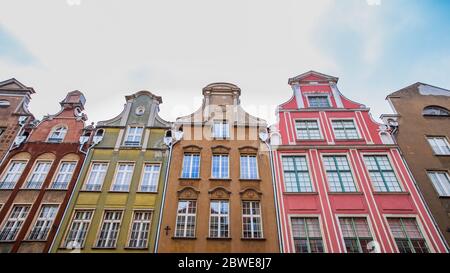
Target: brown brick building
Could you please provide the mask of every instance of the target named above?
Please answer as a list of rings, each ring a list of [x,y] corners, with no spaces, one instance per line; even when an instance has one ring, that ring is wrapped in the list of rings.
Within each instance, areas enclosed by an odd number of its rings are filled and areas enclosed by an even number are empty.
[[[85,128],[86,115],[82,113],[84,109],[85,99],[82,93],[78,91],[74,91],[67,94],[66,98],[61,103],[61,109],[57,114],[46,116],[39,123],[35,122],[24,128],[23,138],[15,142],[0,168],[0,252],[47,252],[55,235],[78,176],[79,171],[83,163],[87,146],[91,138],[91,126]]]
[[[33,115],[28,111],[28,104],[31,98],[31,95],[35,93],[34,89],[26,86],[13,78],[2,82],[0,82],[0,163],[13,143],[17,135],[21,133],[23,127],[28,123],[34,119]]]
[[[177,119],[175,128],[183,131],[183,139],[174,145],[163,212],[157,252],[279,252],[276,216],[270,161],[265,144],[259,140],[259,133],[268,131],[266,122],[245,112],[240,105],[240,88],[230,83],[213,83],[203,89],[203,103],[201,108],[193,114]]]
[[[439,227],[447,242],[450,243],[450,180],[449,176],[450,166],[450,91],[440,88],[421,83],[417,83],[390,94],[387,98],[395,113],[381,116],[385,123],[389,125],[393,131],[397,141],[424,197]]]

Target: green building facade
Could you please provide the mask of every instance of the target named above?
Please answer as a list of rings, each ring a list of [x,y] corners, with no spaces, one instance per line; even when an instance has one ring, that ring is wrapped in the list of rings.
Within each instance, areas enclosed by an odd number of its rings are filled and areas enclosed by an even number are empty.
[[[158,116],[159,108],[162,99],[147,91],[141,91],[126,97],[126,104],[123,111],[115,118],[98,123],[92,144],[80,173],[78,181],[56,238],[50,252],[153,252],[157,233],[161,202],[169,153],[168,148],[163,141],[166,132],[171,129],[171,123],[164,120]]]

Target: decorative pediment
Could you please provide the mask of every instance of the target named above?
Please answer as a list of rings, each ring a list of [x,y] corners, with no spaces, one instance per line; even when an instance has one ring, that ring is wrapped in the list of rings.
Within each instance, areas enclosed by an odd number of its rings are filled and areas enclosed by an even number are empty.
[[[218,145],[218,146],[211,147],[212,153],[215,154],[225,154],[230,153],[228,152],[232,149],[230,148],[222,145]]]
[[[214,188],[210,190],[209,191],[209,195],[211,199],[229,199],[232,192],[223,187],[219,186]]]
[[[29,87],[26,86],[14,78],[11,78],[11,79],[0,82],[0,90],[15,91],[23,92],[25,93],[34,94],[35,92],[33,88]]]
[[[299,83],[304,82],[309,82],[313,81],[318,82],[332,82],[336,83],[338,82],[338,78],[333,76],[328,75],[314,71],[309,71],[307,72],[302,74],[295,77],[289,79],[288,83],[291,84]]]
[[[258,152],[258,148],[251,146],[244,146],[239,148],[239,152],[242,154],[256,154]]]
[[[241,199],[244,200],[260,200],[263,193],[253,188],[246,188],[241,191],[240,190]]]
[[[183,147],[183,151],[186,153],[200,153],[202,148],[203,147],[201,147],[194,145],[188,145],[190,146],[185,146]]]
[[[185,187],[177,191],[179,200],[180,199],[197,199],[200,192],[196,189],[194,187],[188,186],[189,187]]]

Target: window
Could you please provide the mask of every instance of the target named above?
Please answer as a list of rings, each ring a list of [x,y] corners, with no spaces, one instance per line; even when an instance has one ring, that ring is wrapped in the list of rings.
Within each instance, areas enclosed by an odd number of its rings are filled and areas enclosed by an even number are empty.
[[[13,207],[7,220],[0,232],[0,241],[14,241],[26,218],[29,212],[30,206],[17,205]]]
[[[13,189],[22,174],[23,171],[27,163],[26,161],[17,161],[13,160],[15,161],[11,161],[6,172],[3,176],[1,181],[0,182],[0,189]]]
[[[6,100],[0,100],[0,108],[6,108],[10,106],[10,102]]]
[[[424,108],[423,113],[424,116],[441,116],[446,117],[450,116],[450,111],[442,107],[436,106],[430,106]]]
[[[131,183],[133,173],[134,169],[134,163],[119,163],[117,169],[117,171],[116,176],[111,189],[113,191],[125,191],[123,192],[129,191],[129,187]]]
[[[106,173],[108,165],[108,163],[94,163],[91,165],[91,169],[89,174],[88,179],[85,185],[85,190],[90,191],[100,191],[102,187],[103,183]]]
[[[74,170],[76,166],[76,162],[62,162],[59,167],[59,169],[54,181],[53,182],[51,186],[51,189],[67,189],[73,174]]]
[[[402,190],[392,167],[387,156],[383,155],[379,156],[364,156],[364,160],[367,168],[369,172],[372,183],[375,191],[382,192],[401,192]]]
[[[313,192],[313,189],[308,169],[307,161],[305,156],[283,156],[282,159],[284,175],[285,187],[287,192]]]
[[[184,154],[183,167],[182,174],[182,178],[199,178],[200,164],[200,155],[198,154]]]
[[[388,218],[388,222],[393,236],[395,240],[397,246],[400,253],[428,253],[429,251],[426,243],[418,226],[416,219],[412,218]]]
[[[117,239],[119,232],[121,221],[122,215],[122,211],[105,211],[98,240],[97,241],[96,247],[103,248],[115,248]]]
[[[309,107],[314,108],[326,108],[330,107],[330,103],[327,95],[315,95],[313,96],[308,96]]]
[[[29,240],[46,240],[49,232],[52,226],[54,220],[57,213],[58,207],[58,205],[43,205],[33,228],[31,232],[28,237]]]
[[[0,137],[3,135],[6,130],[6,128],[4,127],[0,127]]]
[[[178,202],[178,206],[176,224],[175,237],[191,237],[191,238],[195,237],[196,217],[196,213],[197,201],[193,200],[181,200]]]
[[[142,180],[141,182],[139,191],[144,192],[157,192],[158,183],[160,171],[161,167],[160,164],[145,164],[144,167]]]
[[[359,135],[356,127],[353,120],[333,120],[332,123],[334,134],[337,140],[354,139],[359,139]]]
[[[229,178],[229,156],[227,155],[213,155],[212,162],[212,178]]]
[[[53,129],[50,134],[47,141],[53,143],[61,143],[64,139],[65,136],[67,132],[67,128],[64,126],[58,126]]]
[[[40,189],[42,186],[46,178],[51,166],[52,162],[50,162],[38,161],[35,165],[34,169],[25,186],[26,189]]]
[[[435,188],[439,195],[440,196],[450,196],[450,180],[449,176],[447,172],[439,171],[441,172],[435,171],[431,171],[433,172],[428,172],[428,174]]]
[[[65,242],[65,247],[72,248],[83,247],[86,236],[90,225],[91,219],[93,215],[93,211],[87,210],[75,210],[71,225],[67,236]]]
[[[151,223],[152,213],[151,211],[135,211],[133,215],[132,227],[129,241],[128,246],[131,248],[146,248],[148,244],[148,240],[150,227]]]
[[[317,120],[300,120],[295,122],[297,137],[298,139],[303,140],[321,140],[322,138],[319,126]]]
[[[368,245],[373,239],[369,227],[368,223],[366,218],[362,217],[354,217],[356,218],[348,217],[339,218],[341,229],[347,252],[350,253],[369,253]]]
[[[240,173],[241,179],[258,179],[258,173],[257,160],[256,155],[241,155],[240,158]]]
[[[262,224],[261,216],[260,201],[242,201],[242,212],[243,234],[243,238],[252,239],[257,239],[263,237]]]
[[[229,133],[230,135],[229,125],[227,121],[215,121],[213,124],[213,137],[216,138],[228,138],[230,137]]]
[[[127,133],[127,134],[124,145],[125,144],[127,146],[138,146],[141,144],[141,140],[144,127],[129,127]]]
[[[429,136],[428,141],[432,148],[435,154],[440,155],[450,155],[450,146],[445,137],[430,137]]]
[[[348,161],[346,156],[324,156],[323,159],[327,175],[328,185],[329,183],[329,188],[331,192],[355,192],[357,191],[356,187],[351,171]]]
[[[210,208],[210,225],[209,236],[212,238],[229,238],[229,201],[211,201]]]
[[[323,253],[324,249],[319,220],[318,218],[309,218],[293,217],[292,219],[291,217],[292,234],[296,253]]]

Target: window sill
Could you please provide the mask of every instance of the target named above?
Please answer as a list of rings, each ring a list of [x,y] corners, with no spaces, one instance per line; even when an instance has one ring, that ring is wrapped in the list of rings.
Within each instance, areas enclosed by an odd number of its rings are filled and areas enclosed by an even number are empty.
[[[80,191],[80,192],[84,192],[89,193],[89,192],[96,193],[100,193],[103,191],[101,190],[89,190],[83,189],[81,190]]]
[[[297,142],[326,142],[326,139],[296,139]]]
[[[129,193],[130,191],[129,190],[125,191],[113,190],[109,190],[108,193]]]
[[[198,238],[194,237],[179,237],[173,236],[172,239],[175,240],[195,240]]]
[[[148,246],[146,247],[124,247],[124,249],[129,250],[147,250],[149,249]]]
[[[90,249],[97,250],[113,250],[118,248],[116,247],[93,247]]]
[[[179,180],[194,181],[199,181],[202,179],[200,178],[189,178],[179,177]]]
[[[438,154],[434,153],[434,156],[441,157],[450,157],[450,154]]]
[[[209,240],[218,241],[230,241],[233,239],[230,237],[208,237],[205,239]]]
[[[26,240],[22,240],[22,242],[29,243],[43,243],[47,242],[47,239],[38,240],[36,239],[24,239]]]
[[[259,182],[263,180],[261,178],[249,179],[244,178],[240,178],[239,181],[244,182],[250,182],[254,181],[255,182]]]
[[[135,193],[144,194],[158,194],[158,191],[138,191]]]
[[[359,138],[357,139],[334,139],[335,142],[360,142],[365,141],[365,139]]]
[[[437,198],[442,199],[450,199],[450,196],[440,196]]]
[[[410,193],[408,192],[403,191],[401,192],[373,192],[374,195],[410,195]]]
[[[230,178],[209,178],[210,181],[232,181],[232,179]]]
[[[285,192],[282,194],[287,195],[317,195],[320,193],[316,192]]]
[[[329,195],[363,195],[363,192],[328,192]]]
[[[48,191],[66,191],[69,189],[67,188],[61,189],[47,188],[45,189]]]
[[[218,141],[222,140],[226,141],[231,140],[231,137],[214,137],[213,135],[212,139],[215,140],[220,140]]]
[[[266,238],[245,238],[241,237],[241,240],[244,241],[266,241]]]

